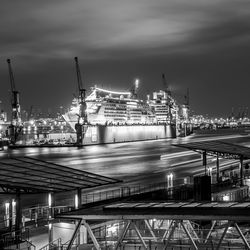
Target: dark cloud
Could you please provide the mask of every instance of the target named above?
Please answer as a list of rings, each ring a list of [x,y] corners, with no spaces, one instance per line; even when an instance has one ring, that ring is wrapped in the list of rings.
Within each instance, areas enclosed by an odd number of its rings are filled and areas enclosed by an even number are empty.
[[[160,78],[161,72],[165,72],[177,96],[183,95],[187,87],[190,87],[191,101],[194,110],[200,113],[220,114],[225,115],[231,110],[231,106],[249,106],[247,93],[250,89],[249,84],[250,32],[250,2],[246,0],[213,0],[209,1],[191,0],[155,0],[118,1],[112,0],[86,0],[36,1],[32,0],[14,1],[2,0],[0,11],[1,20],[0,25],[0,83],[0,99],[7,103],[9,85],[6,58],[11,57],[18,88],[22,94],[22,105],[26,108],[32,104],[43,108],[64,106],[69,105],[72,95],[76,88],[73,57],[77,55],[80,59],[85,82],[88,88],[95,83],[102,84],[107,87],[128,89],[134,77],[140,77],[142,81],[141,94],[145,94],[157,88],[162,88]]]

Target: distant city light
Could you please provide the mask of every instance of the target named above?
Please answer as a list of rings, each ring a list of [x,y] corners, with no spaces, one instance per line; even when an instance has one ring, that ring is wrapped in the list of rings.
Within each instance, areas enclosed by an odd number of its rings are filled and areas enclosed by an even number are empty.
[[[230,201],[230,197],[229,194],[225,194],[222,199],[224,200],[222,201]]]
[[[139,79],[136,79],[135,82],[135,87],[138,88],[139,86]]]

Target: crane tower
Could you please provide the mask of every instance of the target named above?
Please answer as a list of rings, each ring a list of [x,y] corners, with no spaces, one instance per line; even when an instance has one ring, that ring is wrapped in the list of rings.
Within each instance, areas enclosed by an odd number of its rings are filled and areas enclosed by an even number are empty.
[[[7,59],[9,74],[11,89],[11,104],[12,108],[11,115],[11,124],[9,127],[9,135],[11,144],[15,144],[19,134],[20,134],[22,129],[21,120],[20,104],[19,99],[19,93],[16,89],[15,84],[13,71],[11,65],[11,60],[9,59]]]
[[[81,146],[83,143],[84,136],[87,130],[87,126],[88,122],[87,117],[87,113],[86,111],[87,107],[85,97],[86,93],[86,89],[83,88],[81,74],[78,59],[79,58],[75,57],[75,64],[77,76],[78,89],[79,95],[79,108],[78,121],[75,125],[76,132],[77,136],[77,145]]]

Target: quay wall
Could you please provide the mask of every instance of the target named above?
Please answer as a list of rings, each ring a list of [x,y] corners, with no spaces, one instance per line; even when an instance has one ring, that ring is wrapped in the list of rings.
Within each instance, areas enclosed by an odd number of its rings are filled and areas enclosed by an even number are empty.
[[[117,126],[107,125],[89,125],[84,138],[83,145],[100,144],[120,142],[127,142],[145,140],[161,139],[172,138],[176,138],[176,130],[175,126],[165,125],[121,125]],[[64,139],[74,143],[76,142],[76,133],[49,133],[47,134],[27,134],[23,135],[21,139],[24,145],[30,144],[34,140],[40,140],[47,139],[45,140],[56,139]]]
[[[97,126],[90,126],[87,131],[84,138],[84,144],[108,143],[117,142],[124,142],[144,140],[159,139],[168,138],[172,138],[176,137],[175,128],[169,125],[143,125],[145,126],[140,125],[120,126],[108,126],[101,125]]]

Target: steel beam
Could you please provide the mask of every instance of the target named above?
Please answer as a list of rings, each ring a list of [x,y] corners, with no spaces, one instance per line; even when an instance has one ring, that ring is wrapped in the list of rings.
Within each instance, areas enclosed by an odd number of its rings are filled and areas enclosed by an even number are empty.
[[[96,249],[97,250],[101,250],[101,248],[94,234],[89,225],[86,221],[83,221],[84,226],[86,227],[89,234],[92,240],[92,242],[93,242]]]
[[[163,242],[166,237],[168,233],[174,222],[174,220],[171,220],[170,224],[168,228],[168,229],[165,230],[164,234],[163,235],[162,240]]]
[[[167,246],[169,243],[174,232],[176,227],[177,227],[178,223],[178,222],[176,219],[174,222],[174,225],[173,225],[168,237],[166,244],[166,249],[167,247]]]
[[[151,226],[148,221],[149,220],[144,220],[144,221],[152,236],[155,242],[156,240],[157,242],[157,237],[156,237],[152,227]]]
[[[195,243],[195,242],[190,233],[185,226],[183,222],[184,221],[180,221],[180,223],[185,232],[189,238],[194,248],[194,249],[198,250],[198,248],[196,244]]]
[[[135,212],[134,214],[120,214],[115,211],[114,213],[104,214],[100,213],[96,214],[85,214],[87,215],[79,214],[71,214],[67,215],[59,214],[58,213],[57,218],[74,219],[97,220],[140,220],[149,219],[156,218],[154,219],[175,220],[220,220],[235,221],[233,220],[242,221],[250,221],[250,213],[248,214],[233,213],[231,214],[211,214],[208,210],[207,214],[184,214],[186,215],[180,214],[178,210],[176,210],[176,214],[168,214],[166,211],[166,214],[155,214],[154,211],[152,213],[146,214],[140,214]],[[244,209],[244,213],[245,211],[247,209]]]
[[[119,246],[123,240],[130,226],[131,222],[131,220],[130,220],[128,221],[127,221],[126,225],[125,225],[120,237],[119,239],[118,237],[117,245],[116,243],[115,250],[117,250]]]
[[[195,238],[196,238],[198,242],[200,242],[199,238],[197,234],[190,221],[191,220],[187,220],[187,224],[191,227],[192,231],[195,236]]]
[[[134,221],[132,221],[131,224],[134,228],[139,238],[145,249],[147,249],[147,245],[144,240],[139,230]]]
[[[240,229],[237,223],[235,221],[234,225],[238,232],[244,243],[248,250],[249,248],[250,250],[250,246],[248,242],[247,241],[247,240]]]
[[[78,222],[78,224],[77,224],[73,234],[69,243],[67,247],[67,250],[70,250],[72,246],[78,232],[80,228],[82,223],[82,219],[81,218]]]
[[[226,226],[224,231],[221,237],[216,249],[219,250],[222,242],[226,234],[228,229],[231,224],[230,221]]]
[[[159,227],[162,227],[164,220],[160,220]]]
[[[208,233],[204,242],[206,244],[209,238],[210,237],[213,230],[216,224],[216,221],[214,221],[213,220],[212,225]]]

